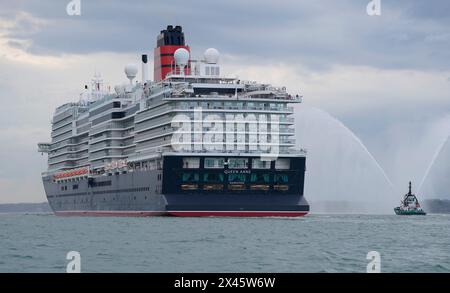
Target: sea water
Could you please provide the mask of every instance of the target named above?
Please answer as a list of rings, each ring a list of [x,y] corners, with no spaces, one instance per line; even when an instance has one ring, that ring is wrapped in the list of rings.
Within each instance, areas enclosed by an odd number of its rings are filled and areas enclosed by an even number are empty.
[[[411,217],[390,215],[336,215],[312,214],[302,218],[172,218],[168,217],[124,218],[57,217],[51,214],[0,214],[0,272],[65,272],[68,262],[66,256],[69,251],[76,251],[80,253],[81,272],[365,272],[369,262],[366,258],[370,251],[379,252],[381,272],[450,272],[450,215],[432,215]]]

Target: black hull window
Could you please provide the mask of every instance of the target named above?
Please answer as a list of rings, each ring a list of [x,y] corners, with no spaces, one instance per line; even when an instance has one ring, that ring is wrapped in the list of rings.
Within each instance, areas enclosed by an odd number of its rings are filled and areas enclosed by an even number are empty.
[[[205,173],[203,177],[203,181],[206,183],[223,183],[224,181],[224,174],[222,173]]]
[[[251,175],[251,182],[254,183],[264,183],[269,184],[270,182],[270,174],[266,173],[254,173],[252,174]]]
[[[237,183],[242,183],[242,184],[246,182],[246,175],[244,174],[228,174],[228,179],[229,183],[234,183],[239,184]]]
[[[199,182],[199,174],[194,172],[185,172],[183,173],[182,174],[182,182],[184,183],[188,182],[191,183],[191,182],[195,183]]]

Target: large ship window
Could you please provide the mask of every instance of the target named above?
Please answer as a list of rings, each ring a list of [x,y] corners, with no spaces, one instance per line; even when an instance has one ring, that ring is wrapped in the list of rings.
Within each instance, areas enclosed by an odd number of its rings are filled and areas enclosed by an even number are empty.
[[[198,188],[199,174],[194,172],[186,172],[182,173],[182,180],[181,189],[186,191],[193,190],[197,190]]]
[[[251,174],[251,183],[267,183],[267,185],[270,181],[270,175],[265,173],[255,173]]]
[[[220,173],[207,173],[203,174],[203,181],[206,183],[220,183],[224,181],[224,174]]]
[[[230,158],[228,161],[228,167],[231,169],[247,169],[248,167],[248,159],[244,158]]]
[[[235,184],[240,183],[245,183],[246,179],[246,175],[244,174],[230,174],[229,173],[228,178],[229,183]]]
[[[223,190],[224,174],[222,173],[204,173],[203,176],[204,185],[203,186],[203,190],[207,191],[222,190]]]
[[[188,169],[198,169],[200,166],[200,159],[198,158],[183,158],[183,168]]]
[[[199,181],[199,174],[194,172],[186,172],[182,173],[182,181],[183,183],[188,182],[195,182],[195,183]]]
[[[275,174],[274,181],[275,182],[274,186],[274,190],[281,191],[288,191],[289,189],[289,176],[286,174]]]
[[[289,190],[289,186],[287,185],[274,185],[274,190],[279,191],[287,191]]]
[[[290,169],[290,159],[280,159],[282,158],[275,160],[275,169],[282,170],[286,170]]]
[[[267,161],[259,159],[260,158],[256,158],[252,160],[252,168],[255,169],[270,169],[271,165],[271,161]]]
[[[224,166],[224,159],[222,158],[205,158],[205,168],[223,168]]]
[[[241,191],[246,190],[245,182],[246,182],[247,175],[245,174],[236,174],[230,173],[232,174],[228,174],[228,183],[229,181],[228,189],[232,191]]]
[[[252,184],[250,186],[250,190],[264,191],[268,191],[270,187],[269,182],[270,184],[270,175],[266,173],[254,173],[250,175],[250,180]]]
[[[186,191],[191,190],[196,190],[198,189],[198,185],[196,184],[182,184],[181,187],[181,189]]]
[[[246,179],[246,175],[244,174],[229,174],[228,176],[229,186],[228,184],[228,189],[232,191],[241,191],[246,189],[245,184]]]
[[[270,188],[270,186],[266,184],[254,184],[250,185],[250,190],[263,191],[268,191]]]
[[[229,190],[234,191],[241,191],[246,189],[245,186],[245,184],[229,184],[228,187]]]
[[[289,178],[287,174],[275,174],[275,183],[284,184],[285,184],[289,183]]]

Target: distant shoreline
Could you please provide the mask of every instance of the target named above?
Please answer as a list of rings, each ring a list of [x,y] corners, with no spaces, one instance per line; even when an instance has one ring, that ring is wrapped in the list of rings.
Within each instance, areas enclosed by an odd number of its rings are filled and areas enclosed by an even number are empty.
[[[351,213],[360,214],[366,207],[354,203],[342,201],[320,201],[312,203],[312,212],[315,214],[353,214]],[[0,213],[53,213],[47,201],[40,203],[10,203],[0,204]],[[426,211],[430,213],[450,213],[450,200],[434,199],[428,199],[423,201],[423,204]]]
[[[0,204],[0,213],[52,213],[52,211],[48,203],[47,202],[44,202],[40,203],[14,203]]]

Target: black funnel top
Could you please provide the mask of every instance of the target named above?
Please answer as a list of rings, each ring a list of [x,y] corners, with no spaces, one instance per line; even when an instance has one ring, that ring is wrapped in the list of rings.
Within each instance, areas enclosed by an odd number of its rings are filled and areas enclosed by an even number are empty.
[[[166,29],[161,31],[160,35],[157,38],[157,47],[169,45],[179,46],[183,46],[185,45],[184,34],[181,26],[175,26],[169,25]]]

